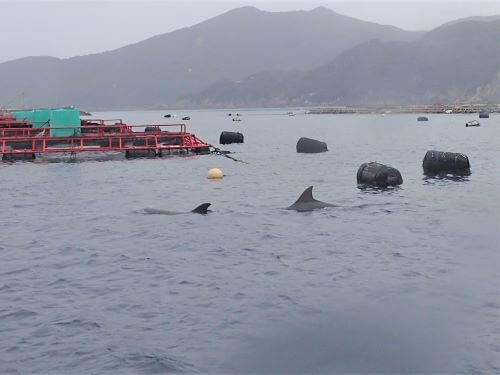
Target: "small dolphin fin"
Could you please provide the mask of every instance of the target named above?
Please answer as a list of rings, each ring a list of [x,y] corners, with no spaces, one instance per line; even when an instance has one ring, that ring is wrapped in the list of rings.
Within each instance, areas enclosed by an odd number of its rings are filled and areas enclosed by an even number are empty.
[[[315,200],[313,197],[312,192],[313,186],[310,186],[302,193],[295,203],[301,203],[315,201]]]
[[[203,203],[191,211],[191,212],[201,214],[207,214],[208,212],[208,207],[212,204],[210,203]]]

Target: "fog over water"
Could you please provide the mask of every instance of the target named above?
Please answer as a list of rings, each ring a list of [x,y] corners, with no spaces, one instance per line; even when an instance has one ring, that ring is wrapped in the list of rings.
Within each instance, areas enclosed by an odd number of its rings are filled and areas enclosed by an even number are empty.
[[[498,373],[499,312],[499,114],[493,114],[477,128],[465,128],[465,123],[478,115],[429,115],[428,123],[418,123],[415,115],[307,115],[285,116],[286,110],[243,111],[242,122],[232,122],[225,111],[176,111],[177,116],[191,115],[188,129],[215,146],[222,130],[242,131],[246,143],[225,146],[249,164],[237,163],[221,156],[178,157],[149,160],[123,160],[51,163],[45,160],[0,165],[0,183],[3,192],[0,213],[0,373],[162,373],[166,372],[319,373],[345,372],[368,373]],[[421,163],[427,149],[467,153],[472,167],[471,176],[436,178],[424,177]],[[361,189],[356,185],[356,169],[367,160],[385,163],[400,169],[404,180],[402,187],[387,190]],[[303,213],[285,210],[311,184],[316,198],[339,206]],[[164,123],[164,111],[96,113],[97,118],[122,118],[130,123]],[[295,153],[295,143],[302,135],[327,141],[329,152],[311,155]],[[193,214],[169,216],[139,214],[144,207],[186,212],[204,202],[211,202],[213,211],[206,216]],[[227,176],[218,182],[205,177],[211,167],[220,167]]]

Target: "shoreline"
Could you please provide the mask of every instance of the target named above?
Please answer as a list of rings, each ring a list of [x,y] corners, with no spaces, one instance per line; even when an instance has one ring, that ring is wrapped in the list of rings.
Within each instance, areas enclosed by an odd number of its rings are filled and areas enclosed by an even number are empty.
[[[312,108],[307,112],[310,114],[384,114],[397,113],[402,114],[406,113],[411,114],[417,114],[421,113],[432,114],[462,114],[485,112],[492,113],[500,113],[500,104],[457,104],[453,105],[421,105],[399,106],[367,107],[350,107],[346,106],[340,107],[318,107]]]

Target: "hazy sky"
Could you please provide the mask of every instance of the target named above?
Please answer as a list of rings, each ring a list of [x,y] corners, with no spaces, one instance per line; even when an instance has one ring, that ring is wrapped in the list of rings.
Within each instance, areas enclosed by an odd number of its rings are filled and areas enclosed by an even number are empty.
[[[99,52],[117,48],[152,36],[195,24],[234,8],[249,5],[268,11],[309,10],[321,5],[342,14],[369,21],[394,25],[407,30],[429,30],[451,20],[477,15],[487,15],[500,14],[500,1],[459,1],[447,0],[417,1],[413,0],[385,1],[368,0],[360,1],[289,1],[281,0],[265,1],[261,0],[247,1],[234,0],[216,1],[207,0],[187,1],[172,0],[154,1],[80,1],[76,0],[56,1],[46,1],[0,0],[0,39],[0,62],[26,56],[37,55],[45,55],[63,57]]]

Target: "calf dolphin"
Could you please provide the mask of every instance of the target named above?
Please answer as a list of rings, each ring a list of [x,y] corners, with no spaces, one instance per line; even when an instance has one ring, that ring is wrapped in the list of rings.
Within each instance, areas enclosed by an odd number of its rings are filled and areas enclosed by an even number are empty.
[[[138,211],[139,213],[151,215],[173,215],[184,214],[187,212],[179,212],[164,210],[151,208],[148,208]],[[187,213],[194,213],[206,215],[209,212],[208,207],[212,204],[210,203],[203,203],[189,212]]]
[[[310,186],[303,192],[296,202],[287,208],[289,210],[295,210],[301,212],[310,211],[316,209],[328,207],[335,207],[335,205],[328,203],[319,201],[313,198],[312,193],[313,186]]]

